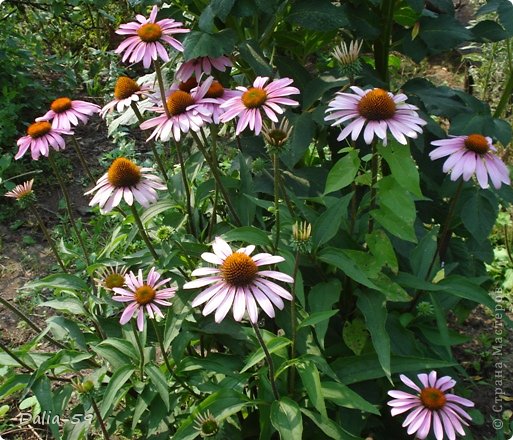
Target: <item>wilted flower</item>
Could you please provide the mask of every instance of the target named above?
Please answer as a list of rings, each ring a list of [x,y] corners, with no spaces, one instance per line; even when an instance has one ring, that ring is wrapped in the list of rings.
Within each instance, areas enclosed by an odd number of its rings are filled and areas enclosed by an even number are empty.
[[[62,135],[70,135],[74,133],[73,132],[62,129],[53,128],[49,122],[45,121],[32,123],[27,129],[27,135],[20,138],[17,142],[19,149],[15,157],[16,160],[21,158],[30,147],[32,159],[38,160],[41,154],[46,157],[50,154],[50,146],[57,151],[65,149],[65,142]]]
[[[270,149],[279,152],[283,149],[282,148],[288,140],[292,132],[292,128],[286,118],[283,118],[280,123],[278,127],[272,121],[271,125],[264,123],[262,131],[265,141]]]
[[[165,19],[155,22],[158,11],[156,4],[152,9],[148,19],[141,15],[136,16],[136,21],[120,25],[120,27],[115,33],[123,35],[129,35],[129,37],[121,43],[115,51],[117,53],[125,52],[121,61],[125,61],[130,57],[129,62],[138,62],[143,61],[143,66],[147,69],[150,65],[152,60],[157,60],[158,56],[165,62],[169,61],[169,56],[165,48],[162,43],[164,42],[169,44],[175,49],[181,52],[183,51],[183,45],[178,40],[171,36],[173,34],[189,32],[191,30],[181,27],[183,24],[172,19]]]
[[[453,182],[463,175],[463,180],[468,181],[475,174],[479,184],[483,188],[489,188],[488,176],[496,189],[500,188],[502,183],[510,184],[509,170],[503,162],[493,152],[497,151],[493,145],[491,137],[485,137],[479,134],[473,134],[461,136],[453,136],[448,139],[439,140],[431,142],[431,144],[439,147],[430,152],[430,157],[433,161],[442,157],[449,156],[443,166],[443,171],[451,173],[450,177]]]
[[[241,321],[247,309],[251,323],[256,323],[258,319],[257,303],[270,318],[275,316],[273,304],[281,310],[284,306],[282,298],[292,301],[292,295],[280,286],[265,278],[270,278],[289,283],[293,282],[292,277],[277,271],[259,271],[260,266],[278,263],[284,261],[284,257],[263,253],[250,257],[256,246],[251,245],[234,252],[226,242],[217,236],[212,246],[214,253],[205,253],[201,254],[202,259],[210,263],[218,265],[218,268],[204,267],[192,271],[192,276],[203,276],[203,277],[187,283],[183,286],[186,290],[212,285],[199,294],[192,303],[193,308],[207,302],[202,312],[205,316],[216,310],[215,317],[216,322],[221,322],[233,305],[233,316],[236,321]]]
[[[122,112],[126,108],[131,106],[132,102],[138,102],[143,94],[151,90],[147,85],[139,85],[137,82],[130,78],[125,76],[121,76],[117,80],[114,91],[114,100],[105,105],[100,111],[100,115],[103,119],[107,112],[112,112],[115,108],[118,112]]]
[[[332,113],[325,116],[326,121],[335,120],[332,126],[339,125],[343,122],[355,119],[343,129],[336,140],[341,141],[351,134],[351,138],[354,142],[363,130],[364,139],[367,144],[371,144],[375,135],[383,141],[384,146],[387,142],[387,130],[400,144],[407,145],[406,137],[414,138],[423,131],[421,127],[427,123],[419,117],[417,112],[418,108],[405,102],[408,97],[402,93],[395,95],[379,88],[370,89],[365,91],[352,85],[351,89],[356,93],[346,93],[338,92],[336,97],[329,104],[326,113]]]
[[[215,58],[205,56],[192,59],[183,63],[176,72],[176,78],[181,81],[186,81],[193,76],[198,80],[204,74],[209,77],[213,69],[224,72],[227,67],[232,67],[232,62],[227,56],[223,56]]]
[[[166,300],[175,296],[176,288],[161,288],[172,279],[169,278],[159,281],[161,275],[153,268],[151,268],[145,282],[142,274],[142,270],[139,270],[137,277],[133,272],[129,272],[125,277],[125,281],[127,288],[114,287],[113,290],[119,296],[113,296],[112,299],[121,302],[130,302],[121,315],[120,322],[124,326],[135,314],[137,321],[137,326],[140,332],[144,330],[144,309],[148,315],[153,320],[157,316],[161,318],[165,317],[158,306],[169,306],[172,304]]]
[[[117,264],[114,266],[103,266],[99,267],[96,271],[96,275],[94,278],[95,282],[101,287],[107,290],[111,290],[116,287],[123,287],[125,284],[125,277],[128,270],[127,266],[120,266]]]
[[[333,55],[337,60],[340,63],[343,73],[348,76],[353,76],[357,74],[361,71],[361,63],[359,59],[359,55],[363,42],[355,40],[350,42],[349,47],[345,42],[341,42],[339,46],[334,49]]]
[[[17,201],[22,202],[25,200],[33,198],[33,192],[32,188],[34,179],[29,180],[31,181],[27,181],[22,184],[17,185],[14,189],[4,194],[7,197],[15,198]]]
[[[72,100],[67,97],[59,97],[51,103],[50,109],[44,116],[35,119],[37,122],[42,121],[52,121],[52,128],[57,129],[70,130],[72,126],[77,126],[80,121],[85,124],[88,120],[90,116],[100,111],[100,105],[79,100]]]
[[[254,131],[255,135],[259,134],[263,126],[262,118],[263,114],[273,122],[278,122],[277,114],[282,114],[284,111],[282,107],[284,105],[294,106],[300,103],[287,97],[301,92],[295,87],[289,87],[293,80],[289,78],[284,78],[272,81],[268,85],[269,78],[258,76],[255,80],[252,87],[236,87],[241,93],[234,97],[229,99],[220,106],[225,112],[220,116],[220,121],[225,123],[239,116],[235,134],[239,134],[247,127]]]
[[[469,426],[464,419],[471,421],[471,417],[459,406],[474,407],[474,402],[447,392],[457,383],[449,375],[438,379],[436,371],[432,371],[429,375],[419,373],[418,378],[424,388],[421,388],[411,380],[404,375],[400,376],[401,382],[418,393],[412,394],[397,390],[392,390],[387,393],[394,399],[387,403],[392,407],[391,411],[392,417],[412,410],[405,420],[402,426],[407,428],[408,435],[416,433],[417,438],[422,440],[427,437],[432,427],[437,440],[444,440],[444,432],[450,440],[455,440],[457,431],[462,436],[466,435],[462,425]]]
[[[123,198],[127,204],[131,206],[135,200],[145,207],[147,207],[158,199],[156,190],[167,190],[160,178],[150,173],[154,170],[151,168],[141,168],[128,159],[122,157],[114,160],[108,171],[97,181],[97,185],[92,189],[86,192],[86,195],[97,192],[89,204],[91,206],[98,204],[102,213],[109,212],[119,204]]]
[[[219,432],[219,424],[215,418],[208,409],[207,412],[203,414],[199,414],[196,419],[194,425],[195,429],[199,431],[199,433],[202,438],[206,438],[211,437],[215,435]]]

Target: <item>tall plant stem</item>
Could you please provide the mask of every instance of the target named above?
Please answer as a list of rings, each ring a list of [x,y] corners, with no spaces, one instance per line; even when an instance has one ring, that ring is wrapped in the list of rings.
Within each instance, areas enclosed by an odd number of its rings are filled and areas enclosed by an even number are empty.
[[[27,364],[19,357],[0,341],[0,349],[1,349],[10,357],[20,365],[28,371],[32,372],[34,371],[32,367],[31,367]]]
[[[237,226],[241,226],[242,224],[236,210],[233,205],[228,192],[224,186],[222,182],[221,174],[217,165],[217,162],[215,158],[213,159],[208,152],[202,142],[198,135],[194,131],[190,131],[191,134],[196,143],[198,148],[205,158],[208,164],[216,182],[218,187],[222,193],[229,210]]]
[[[376,206],[376,187],[378,174],[379,164],[379,159],[377,150],[377,146],[376,142],[372,142],[371,175],[370,203],[369,211],[368,230],[369,234],[373,232],[374,220],[370,213],[374,210]]]
[[[181,146],[179,142],[175,141],[175,145],[178,159],[179,161],[181,174],[185,192],[186,196],[186,206],[188,217],[188,221],[190,232],[192,235],[196,236],[191,200],[191,194],[184,160],[183,153]]]
[[[158,83],[163,107],[168,118],[172,117],[171,116],[168,108],[166,104],[166,99],[165,90],[162,72],[159,61],[158,60],[154,60],[153,62]]]
[[[481,96],[481,100],[485,100],[487,99],[488,91],[489,84],[492,71],[492,67],[494,64],[496,60],[495,59],[496,52],[498,45],[497,41],[496,42],[492,44],[492,49],[488,63],[482,92]]]
[[[273,361],[271,356],[263,339],[261,334],[257,323],[250,321],[253,328],[258,341],[264,353],[269,370],[269,377],[271,385],[272,390],[275,400],[279,400],[280,396],[276,385],[274,376],[275,374]]]
[[[294,279],[294,283],[292,288],[291,313],[291,337],[292,341],[291,345],[290,358],[291,360],[295,358],[296,354],[297,323],[297,317],[296,288],[295,290],[296,285],[295,281],[297,275],[299,259],[299,250],[297,250],[295,255],[295,259],[293,273],[292,278]],[[295,384],[296,370],[294,366],[291,366],[289,372],[289,395],[292,396],[294,395]]]
[[[71,136],[74,148],[78,156],[82,166],[93,186],[96,182],[90,170],[84,157],[75,135]]]
[[[140,356],[140,374],[141,380],[143,380],[144,374],[144,364],[145,363],[144,356],[144,350],[142,346],[141,341],[139,337],[138,329],[136,327],[136,321],[132,318],[131,322],[134,335],[139,352]]]
[[[35,217],[47,241],[50,246],[53,253],[59,265],[64,272],[68,272],[58,252],[54,242],[50,235],[48,230],[45,225],[36,207],[30,204],[30,210]]]
[[[130,207],[136,223],[138,227],[140,235],[155,260],[158,260],[158,255],[155,250],[144,228],[143,224],[135,206],[135,204],[131,204]]]
[[[214,225],[216,221],[217,213],[217,208],[219,196],[219,190],[216,182],[215,187],[215,191],[213,204],[212,213],[208,229],[207,238],[207,242],[210,242],[211,240]]]
[[[151,319],[156,334],[159,346],[165,363],[166,367],[169,372],[178,383],[192,395],[197,398],[202,397],[199,395],[190,387],[182,380],[176,375],[170,363],[164,346],[163,339],[158,326],[155,321],[155,320]]]
[[[70,222],[79,242],[80,246],[82,249],[87,265],[90,265],[89,255],[86,247],[79,230],[78,229],[73,215],[71,202],[67,188],[65,184],[62,176],[54,160],[51,151],[48,157],[50,164],[58,181],[64,196],[66,207],[70,221]]]
[[[37,325],[22,311],[5,299],[0,296],[0,303],[19,317],[29,325],[36,333],[40,334],[44,331]],[[57,347],[61,349],[69,349],[65,345],[59,342],[54,339],[46,333],[42,335],[42,337]]]
[[[95,414],[97,418],[97,420],[99,424],[105,440],[110,440],[110,438],[100,411],[93,397],[91,396],[90,398],[92,407]]]
[[[510,100],[511,96],[513,92],[513,70],[510,69],[508,79],[500,99],[499,103],[496,108],[494,114],[494,118],[500,118],[504,112]]]
[[[390,48],[391,32],[393,24],[393,19],[395,0],[382,0],[381,11],[381,16],[383,25],[382,28],[383,30],[379,38],[374,43],[374,53],[376,70],[377,70],[381,78],[389,88],[390,77],[389,70],[389,58]]]
[[[274,253],[278,249],[280,237],[280,214],[279,203],[280,183],[280,179],[279,158],[277,153],[273,153],[273,159],[274,181],[274,198],[275,220],[275,230]]]
[[[152,140],[149,144],[155,159],[160,172],[161,172],[166,181],[168,180],[168,177],[166,172],[165,167],[153,141]],[[137,105],[135,102],[131,102],[131,107],[139,122],[140,123],[144,122],[142,115],[139,110]]]

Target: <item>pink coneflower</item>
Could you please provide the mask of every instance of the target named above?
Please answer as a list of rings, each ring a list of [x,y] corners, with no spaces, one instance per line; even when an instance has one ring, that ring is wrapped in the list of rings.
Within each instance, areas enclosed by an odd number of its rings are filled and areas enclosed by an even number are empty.
[[[147,69],[150,65],[152,60],[157,60],[158,56],[165,62],[169,61],[169,56],[162,42],[170,44],[176,50],[182,52],[183,48],[182,43],[170,35],[180,33],[186,33],[191,30],[181,27],[183,23],[170,19],[165,19],[155,22],[158,10],[156,4],[152,9],[148,19],[141,15],[136,16],[136,21],[120,25],[120,28],[115,32],[120,35],[131,35],[119,45],[115,52],[120,53],[125,52],[121,61],[125,61],[130,57],[129,62],[138,62],[143,61],[143,66]]]
[[[237,96],[227,100],[221,107],[225,112],[220,117],[221,122],[225,123],[238,116],[239,118],[236,129],[236,135],[240,134],[247,126],[254,131],[255,135],[259,134],[262,128],[262,114],[266,115],[272,122],[278,122],[277,114],[282,114],[284,111],[281,105],[298,105],[298,102],[286,97],[300,93],[296,87],[289,87],[293,81],[289,78],[284,78],[273,81],[265,85],[270,78],[258,76],[255,80],[252,87],[236,87],[242,93]]]
[[[450,178],[453,182],[463,175],[463,180],[467,181],[475,174],[479,184],[483,188],[489,188],[488,175],[496,190],[500,188],[502,183],[510,184],[509,170],[500,158],[499,158],[492,153],[498,150],[493,146],[491,137],[485,137],[479,134],[473,134],[466,136],[453,136],[448,139],[431,142],[431,144],[439,147],[430,152],[429,156],[433,161],[442,157],[449,156],[442,167],[444,172],[451,172]]]
[[[97,192],[89,204],[91,206],[98,204],[102,213],[109,212],[119,204],[123,198],[128,205],[133,205],[134,199],[144,207],[148,207],[152,203],[157,201],[157,194],[156,190],[167,190],[160,178],[150,173],[154,170],[151,168],[141,168],[131,161],[123,157],[114,160],[108,171],[97,181],[97,185],[92,190],[85,192],[86,195]]]
[[[201,105],[205,108],[207,113],[211,115],[211,121],[219,125],[221,115],[225,112],[221,109],[221,104],[232,98],[241,95],[238,91],[229,90],[224,88],[220,82],[213,80],[204,97],[205,99]],[[196,108],[193,105],[191,109]],[[186,85],[188,82],[182,84]]]
[[[15,198],[16,200],[20,200],[26,197],[31,195],[33,193],[32,188],[34,180],[34,179],[29,180],[31,181],[27,181],[22,184],[15,186],[15,188],[5,194],[5,197]]]
[[[120,302],[130,302],[120,317],[120,324],[124,325],[136,314],[137,326],[140,332],[144,330],[144,309],[151,319],[155,319],[155,315],[161,318],[165,318],[158,305],[171,306],[171,303],[165,300],[175,296],[176,288],[160,288],[172,279],[169,278],[159,281],[161,275],[152,267],[147,276],[146,283],[143,278],[142,270],[139,270],[137,277],[133,272],[129,272],[124,279],[128,289],[118,287],[114,287],[113,291],[119,295],[111,298]]]
[[[169,118],[164,107],[158,107],[151,109],[163,115],[144,121],[139,127],[143,130],[156,127],[148,139],[148,141],[154,138],[166,141],[172,137],[178,142],[181,137],[181,133],[186,133],[190,130],[199,131],[200,127],[211,120],[211,111],[204,104],[218,102],[213,98],[204,98],[212,83],[213,78],[209,77],[200,87],[193,89],[190,93],[176,88],[171,90],[166,99],[165,104],[169,113]]]
[[[114,266],[101,266],[95,271],[95,275],[94,280],[97,284],[99,288],[100,287],[110,291],[117,287],[122,288],[125,284],[125,280],[128,269],[126,266],[120,266],[117,264]]]
[[[112,112],[115,108],[118,112],[122,112],[126,108],[131,106],[132,102],[137,102],[140,100],[141,96],[151,90],[149,86],[145,85],[140,85],[129,77],[122,76],[117,79],[114,91],[114,100],[105,105],[100,111],[100,115],[103,119],[108,112]]]
[[[208,267],[198,268],[192,272],[192,276],[205,276],[196,280],[187,283],[182,287],[189,289],[212,285],[199,294],[192,303],[193,308],[207,302],[202,312],[205,316],[216,310],[215,321],[219,323],[223,320],[229,310],[233,305],[233,316],[236,321],[241,321],[246,310],[252,323],[257,323],[258,317],[257,303],[270,318],[275,316],[273,304],[281,310],[284,306],[282,298],[292,301],[292,295],[279,285],[265,278],[270,278],[289,283],[293,283],[293,278],[280,272],[267,270],[259,271],[259,266],[273,264],[284,261],[284,257],[261,253],[250,256],[256,246],[251,245],[233,252],[229,245],[217,236],[212,247],[214,252],[201,254],[202,260],[220,266],[216,268]]]
[[[20,138],[17,142],[19,149],[15,157],[16,160],[21,158],[30,147],[32,159],[38,160],[41,155],[48,157],[50,151],[50,147],[58,151],[65,148],[65,142],[62,135],[69,135],[74,134],[68,130],[53,128],[49,122],[45,121],[32,123],[27,129],[27,135]]]
[[[419,117],[417,112],[418,108],[405,102],[408,97],[402,93],[395,95],[379,88],[370,89],[365,91],[353,85],[351,88],[356,94],[338,92],[336,96],[328,105],[327,113],[332,113],[325,117],[326,121],[334,120],[333,126],[338,125],[345,121],[355,119],[343,129],[336,140],[341,141],[351,134],[351,138],[354,142],[363,130],[364,139],[367,144],[371,144],[375,135],[383,141],[383,145],[387,145],[387,130],[400,144],[407,145],[406,137],[414,138],[423,131],[421,127],[427,123]]]
[[[100,106],[85,101],[77,100],[72,100],[67,97],[59,97],[51,103],[50,110],[44,115],[36,119],[36,121],[52,121],[52,127],[59,129],[70,130],[72,126],[77,126],[80,121],[85,124],[88,120],[90,116],[100,111]]]
[[[404,375],[400,376],[401,381],[418,394],[412,394],[397,390],[392,390],[387,393],[394,399],[387,403],[392,407],[391,411],[392,417],[408,411],[413,410],[406,418],[402,426],[407,428],[408,435],[416,433],[416,437],[421,440],[427,438],[432,426],[436,440],[443,440],[445,433],[450,440],[455,440],[457,432],[462,435],[466,435],[462,425],[468,426],[468,423],[463,419],[472,420],[470,416],[458,405],[473,407],[474,403],[464,398],[446,392],[455,386],[456,382],[449,376],[444,376],[437,380],[437,374],[435,370],[428,374],[419,374],[418,378],[424,388],[421,388],[411,380]]]
[[[227,67],[231,67],[233,62],[226,56],[222,56],[217,58],[213,58],[206,56],[192,59],[183,63],[177,70],[175,75],[178,80],[182,81],[186,81],[194,74],[195,78],[198,79],[204,74],[209,77],[213,69],[223,72],[225,71]]]

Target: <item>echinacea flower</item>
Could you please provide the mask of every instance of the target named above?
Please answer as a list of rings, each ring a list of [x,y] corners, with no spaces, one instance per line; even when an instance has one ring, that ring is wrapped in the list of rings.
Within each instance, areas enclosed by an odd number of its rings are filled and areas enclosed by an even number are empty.
[[[30,147],[32,159],[38,160],[41,155],[48,157],[50,151],[50,147],[57,151],[65,149],[65,142],[62,135],[69,135],[73,134],[71,131],[55,128],[47,121],[41,121],[31,124],[27,129],[27,135],[20,138],[17,142],[19,149],[15,157],[16,160],[21,158]]]
[[[496,189],[500,188],[502,183],[510,184],[509,170],[503,162],[493,152],[497,151],[493,145],[491,137],[485,137],[479,134],[473,134],[461,136],[452,136],[446,139],[431,142],[431,144],[438,147],[429,153],[431,160],[435,160],[449,155],[443,166],[443,172],[451,172],[450,177],[453,182],[463,175],[463,180],[467,181],[475,174],[480,186],[485,189],[489,187],[488,180],[488,176]]]
[[[259,134],[262,128],[262,116],[267,116],[272,122],[278,122],[277,114],[282,114],[284,111],[282,107],[284,105],[294,106],[300,103],[287,97],[301,92],[295,87],[289,87],[293,80],[289,78],[283,78],[272,81],[266,85],[269,79],[268,77],[262,77],[258,76],[255,80],[252,87],[236,87],[241,93],[237,96],[228,100],[220,106],[225,112],[220,116],[220,121],[225,123],[238,116],[239,118],[236,129],[236,135],[240,134],[245,128],[249,126],[250,130],[254,131],[255,135]]]
[[[362,66],[359,58],[359,54],[363,43],[363,41],[353,40],[348,45],[344,42],[341,42],[339,46],[335,48],[332,54],[336,60],[340,63],[342,70],[344,74],[349,76],[353,76],[357,74],[361,71]]]
[[[108,212],[119,205],[122,199],[130,206],[134,204],[134,199],[144,207],[148,207],[152,203],[157,201],[157,194],[156,190],[167,190],[160,178],[152,174],[153,168],[141,168],[128,159],[121,157],[114,160],[108,170],[97,182],[96,186],[85,193],[86,195],[96,192],[89,204],[91,206],[98,204],[102,213]]]
[[[15,198],[18,202],[32,196],[33,192],[32,188],[34,179],[30,180],[18,185],[13,189],[5,194],[5,197]]]
[[[353,119],[341,132],[336,140],[340,141],[351,135],[351,140],[356,141],[362,131],[365,143],[370,145],[373,141],[375,136],[383,141],[383,145],[387,145],[387,130],[400,144],[407,145],[407,137],[415,139],[422,130],[421,126],[427,123],[419,117],[417,112],[418,108],[410,104],[406,104],[407,96],[401,93],[396,95],[379,88],[365,90],[352,86],[353,93],[346,93],[338,92],[336,96],[328,105],[326,121],[335,120],[332,126],[339,125],[343,122]]]
[[[214,79],[205,94],[201,105],[210,116],[209,122],[219,124],[221,115],[225,112],[220,106],[229,99],[240,95],[240,93],[236,91],[225,89],[221,83]],[[191,109],[196,108],[193,105]],[[185,82],[180,84],[186,84]]]
[[[170,59],[166,49],[162,43],[169,43],[175,50],[183,52],[183,44],[170,35],[174,34],[190,32],[190,30],[182,27],[183,23],[170,19],[163,19],[155,22],[158,11],[156,4],[152,9],[149,18],[139,15],[136,16],[136,21],[120,25],[120,27],[115,33],[122,35],[129,35],[129,37],[121,43],[115,51],[117,53],[124,53],[122,60],[124,63],[128,58],[131,63],[143,61],[144,68],[148,68],[153,60],[162,59],[165,63]]]
[[[259,271],[260,266],[278,263],[284,261],[283,257],[264,253],[260,253],[250,257],[256,246],[250,245],[233,252],[229,245],[217,236],[212,246],[213,253],[206,252],[201,255],[202,259],[219,267],[200,267],[192,272],[192,276],[204,276],[183,285],[186,290],[211,285],[198,295],[192,303],[193,308],[206,303],[202,313],[206,316],[216,310],[215,319],[217,323],[222,321],[233,306],[233,316],[236,321],[241,321],[247,310],[251,323],[257,323],[258,317],[257,303],[271,319],[275,315],[274,306],[281,310],[284,306],[283,299],[292,300],[292,295],[282,287],[266,278],[276,279],[283,282],[292,283],[294,278],[280,272],[267,270]]]
[[[112,290],[119,295],[111,297],[113,300],[121,302],[129,302],[122,314],[120,318],[120,324],[124,325],[134,316],[136,315],[138,331],[144,331],[144,310],[148,314],[149,318],[154,319],[156,315],[161,318],[165,318],[158,306],[171,306],[171,302],[165,301],[175,296],[176,288],[170,287],[166,288],[162,288],[171,278],[160,280],[161,275],[153,268],[151,268],[145,282],[142,274],[142,270],[138,270],[137,277],[134,272],[130,272],[126,275],[125,280],[127,288],[115,287]]]
[[[186,81],[193,76],[198,79],[204,74],[208,77],[214,69],[224,73],[227,67],[232,67],[232,61],[226,56],[214,58],[206,56],[192,59],[183,63],[176,72],[175,77],[181,81]]]
[[[101,266],[95,271],[95,275],[94,280],[98,286],[110,291],[117,287],[122,288],[125,284],[125,279],[128,268],[125,266],[120,266],[117,264],[114,266]]]
[[[404,375],[400,376],[401,382],[417,392],[413,394],[397,390],[392,390],[387,393],[394,399],[387,403],[392,407],[391,414],[395,416],[412,410],[406,418],[402,426],[407,428],[408,435],[416,433],[416,437],[421,440],[427,438],[432,426],[436,440],[444,440],[444,431],[449,440],[455,440],[457,431],[462,436],[466,435],[462,425],[468,426],[466,420],[471,421],[471,416],[459,406],[473,407],[474,403],[469,400],[447,392],[457,383],[449,376],[445,376],[438,379],[436,371],[431,371],[429,375],[419,373],[418,378],[422,385],[422,388]]]
[[[273,122],[269,125],[264,123],[263,128],[263,136],[265,141],[270,148],[278,152],[281,150],[288,140],[292,132],[292,128],[286,118],[283,118],[278,126]]]
[[[211,111],[204,104],[218,102],[213,98],[204,98],[211,85],[213,78],[209,77],[201,86],[194,89],[189,93],[178,88],[170,91],[164,104],[168,108],[158,107],[151,109],[162,115],[143,122],[139,127],[143,130],[156,127],[147,140],[148,141],[154,138],[166,141],[173,137],[177,142],[180,141],[181,133],[186,133],[190,130],[197,132],[205,123],[211,121]]]
[[[105,105],[100,111],[100,115],[103,119],[108,112],[112,112],[115,108],[119,112],[125,111],[124,109],[131,106],[132,102],[138,102],[141,96],[151,89],[146,85],[139,85],[137,82],[130,78],[125,76],[120,76],[116,82],[114,92],[114,100]]]
[[[61,97],[56,99],[51,103],[49,111],[44,115],[42,117],[36,118],[36,121],[51,121],[53,128],[68,130],[70,130],[72,126],[77,126],[80,121],[85,124],[88,120],[90,116],[100,111],[100,107],[96,104],[80,100],[72,100],[67,97]]]

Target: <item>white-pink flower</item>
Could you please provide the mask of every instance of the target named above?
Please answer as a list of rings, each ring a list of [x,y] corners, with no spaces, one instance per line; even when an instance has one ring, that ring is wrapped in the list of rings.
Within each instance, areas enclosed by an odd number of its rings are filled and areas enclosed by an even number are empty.
[[[144,310],[148,314],[149,318],[154,319],[156,315],[161,318],[165,318],[159,306],[171,306],[172,304],[166,300],[175,296],[176,288],[162,288],[171,278],[160,280],[161,275],[152,267],[149,272],[145,282],[142,273],[139,269],[137,277],[133,272],[129,272],[125,277],[125,281],[127,288],[114,287],[112,290],[118,295],[111,298],[116,301],[129,303],[123,312],[120,319],[120,324],[125,325],[135,314],[137,321],[137,326],[140,332],[144,330]]]
[[[198,81],[204,73],[208,77],[214,69],[224,73],[227,67],[232,67],[232,61],[226,56],[214,58],[206,56],[192,59],[183,63],[177,70],[175,75],[178,80],[183,81],[187,81],[193,74]]]
[[[209,122],[214,122],[215,124],[219,124],[221,116],[224,112],[221,106],[223,103],[232,98],[241,95],[238,91],[229,90],[224,88],[220,82],[213,80],[205,95],[201,105],[205,108],[206,112],[211,115]],[[195,108],[193,105],[191,109]]]
[[[165,190],[167,189],[160,178],[152,174],[153,168],[141,168],[128,159],[121,157],[114,160],[108,171],[97,182],[96,186],[85,193],[87,195],[96,192],[89,204],[91,206],[98,204],[102,213],[108,212],[119,205],[123,198],[128,205],[132,206],[135,200],[145,207],[157,201],[157,190]]]
[[[21,158],[30,147],[32,159],[38,160],[41,155],[48,157],[51,148],[57,151],[65,149],[65,143],[63,135],[69,135],[74,134],[68,130],[53,128],[49,122],[45,121],[39,121],[30,125],[27,130],[27,135],[20,138],[17,142],[19,149],[15,157],[16,160]]]
[[[394,416],[411,411],[401,426],[406,427],[409,435],[415,434],[418,439],[423,440],[428,436],[432,426],[436,440],[444,440],[444,432],[450,440],[455,440],[457,432],[464,437],[465,433],[463,426],[468,426],[466,420],[471,421],[471,417],[459,406],[473,407],[474,403],[469,400],[447,392],[457,383],[449,376],[445,376],[438,379],[436,371],[431,371],[429,375],[419,373],[418,378],[423,387],[420,387],[406,376],[400,375],[401,381],[417,393],[413,394],[397,390],[392,390],[387,393],[394,399],[387,403],[392,408],[390,413]]]
[[[90,116],[100,111],[100,107],[96,104],[79,100],[72,100],[67,97],[59,97],[51,103],[50,110],[44,115],[42,117],[36,118],[36,121],[52,121],[52,127],[57,129],[70,130],[72,126],[77,126],[81,122],[86,124]]]
[[[351,135],[351,140],[356,141],[362,131],[365,143],[371,145],[375,136],[383,141],[383,145],[387,145],[387,131],[389,131],[396,140],[403,145],[407,144],[407,137],[415,138],[423,131],[421,127],[427,123],[417,115],[417,107],[406,103],[407,96],[401,93],[396,95],[379,88],[365,90],[352,86],[353,93],[346,93],[338,92],[335,97],[328,105],[326,121],[334,120],[332,126],[339,125],[354,118],[341,132],[337,139],[341,141]]]
[[[217,236],[213,244],[213,253],[206,252],[201,255],[202,259],[219,267],[198,268],[192,272],[192,276],[203,276],[185,284],[183,289],[190,289],[209,286],[195,298],[192,303],[193,307],[206,303],[202,313],[206,316],[216,310],[215,321],[219,323],[223,320],[232,307],[235,321],[241,321],[247,310],[251,323],[258,323],[258,304],[270,318],[275,316],[274,306],[282,310],[284,306],[283,299],[292,300],[292,295],[282,287],[267,278],[289,283],[293,283],[293,278],[278,271],[264,270],[259,270],[260,266],[278,263],[284,261],[284,257],[261,253],[251,256],[256,246],[250,245],[233,252],[229,245]]]
[[[293,80],[289,78],[284,78],[272,81],[266,85],[270,78],[258,76],[255,80],[252,87],[237,87],[240,93],[236,96],[227,100],[225,103],[221,104],[221,108],[225,111],[220,117],[220,121],[225,123],[236,117],[239,117],[236,129],[236,135],[240,134],[245,128],[249,126],[250,130],[254,131],[255,135],[259,134],[262,128],[262,117],[265,116],[274,122],[278,122],[277,114],[281,114],[284,112],[283,105],[294,106],[300,103],[287,97],[301,92],[295,87],[291,87]]]
[[[18,185],[10,191],[5,193],[5,197],[15,198],[18,201],[23,199],[33,194],[32,186],[33,186],[34,179],[30,180]]]
[[[213,78],[209,77],[201,86],[194,89],[189,93],[183,90],[173,87],[167,94],[165,105],[167,106],[168,114],[165,107],[158,107],[151,109],[162,115],[143,122],[139,127],[143,130],[156,127],[148,139],[148,141],[154,138],[166,141],[173,137],[177,142],[180,141],[182,133],[186,133],[190,130],[197,132],[206,123],[211,122],[211,110],[205,104],[217,103],[216,98],[207,98],[205,97],[212,83]]]
[[[169,56],[166,49],[162,43],[168,43],[176,50],[182,52],[183,48],[182,43],[170,35],[181,33],[186,33],[191,30],[182,27],[183,23],[170,19],[165,19],[155,22],[158,11],[156,4],[152,9],[149,18],[139,15],[136,16],[136,21],[120,25],[120,28],[115,33],[130,36],[121,43],[115,51],[117,53],[124,53],[122,61],[139,62],[142,60],[144,68],[148,68],[153,60],[161,59],[165,62],[169,61]]]
[[[473,134],[461,136],[451,136],[450,138],[431,142],[431,144],[438,147],[429,153],[431,160],[435,160],[449,155],[443,166],[443,171],[447,173],[450,172],[450,177],[453,182],[463,175],[463,181],[467,181],[474,175],[476,175],[479,185],[485,189],[489,187],[488,176],[496,189],[499,189],[503,183],[510,185],[509,169],[494,153],[498,150],[493,146],[491,137],[485,137],[479,134]]]
[[[115,108],[119,112],[123,112],[126,108],[131,106],[132,102],[138,102],[142,95],[146,94],[151,91],[150,87],[146,85],[140,85],[135,81],[130,78],[125,76],[121,76],[117,80],[114,91],[114,100],[105,105],[100,111],[100,115],[103,119],[108,112],[112,112]]]

